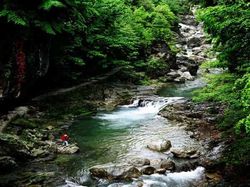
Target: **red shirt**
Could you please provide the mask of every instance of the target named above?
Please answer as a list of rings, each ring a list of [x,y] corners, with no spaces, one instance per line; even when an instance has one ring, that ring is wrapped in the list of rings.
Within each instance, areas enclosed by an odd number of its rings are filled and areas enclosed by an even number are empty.
[[[66,134],[63,135],[59,138],[63,141],[68,141],[69,140],[69,136]]]

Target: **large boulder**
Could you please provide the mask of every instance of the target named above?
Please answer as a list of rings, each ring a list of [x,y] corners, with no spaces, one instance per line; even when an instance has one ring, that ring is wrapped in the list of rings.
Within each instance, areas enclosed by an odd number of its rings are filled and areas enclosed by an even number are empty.
[[[92,176],[98,178],[112,180],[129,180],[133,178],[137,178],[141,176],[142,174],[136,167],[126,164],[115,165],[111,164],[109,166],[109,164],[107,165],[101,165],[95,166],[91,168],[89,170]]]
[[[171,142],[168,140],[164,140],[156,142],[155,142],[147,145],[147,148],[151,149],[151,150],[160,152],[164,152],[170,149],[171,147]]]

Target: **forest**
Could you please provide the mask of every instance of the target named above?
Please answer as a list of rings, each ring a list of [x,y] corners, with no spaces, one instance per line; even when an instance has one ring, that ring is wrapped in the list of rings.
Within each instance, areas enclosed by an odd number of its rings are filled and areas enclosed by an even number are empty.
[[[155,84],[175,83],[179,85],[189,81],[194,81],[200,69],[210,72],[211,69],[219,69],[220,73],[206,73],[202,75],[206,81],[206,85],[194,91],[191,99],[194,106],[213,105],[219,107],[223,114],[216,118],[216,129],[223,134],[219,142],[226,142],[226,147],[220,159],[216,160],[212,170],[220,170],[221,180],[229,183],[218,183],[222,186],[246,184],[250,182],[248,176],[245,172],[249,171],[250,151],[250,3],[246,0],[101,0],[39,0],[35,1],[1,0],[0,7],[0,125],[0,143],[8,145],[12,135],[5,137],[11,130],[5,127],[4,121],[8,112],[19,106],[28,105],[35,105],[32,99],[56,89],[64,89],[89,82],[92,78],[107,74],[114,70],[118,71],[111,82],[121,84],[137,86],[151,86]],[[80,93],[67,93],[67,103],[62,96],[42,101],[37,108],[47,110],[48,115],[38,122],[28,117],[16,117],[8,122],[10,126],[22,124],[26,128],[37,129],[30,123],[45,124],[51,124],[49,120],[54,122],[60,120],[65,113],[71,112],[79,116],[83,114],[89,115],[89,108],[95,108],[95,113],[99,100],[92,106],[85,100],[92,100],[92,92],[96,92],[95,99],[100,97],[105,101],[105,96],[114,93],[110,91],[101,96],[98,92],[110,82],[106,82],[100,87],[88,87]],[[202,25],[205,33],[205,41],[212,45],[211,49],[205,52],[207,56],[215,56],[216,60],[207,57],[202,60],[192,59],[188,55],[180,57],[181,52],[180,45],[195,48],[197,44],[182,42],[186,35],[181,35],[180,26],[184,22],[188,23],[186,15],[192,15],[192,7],[195,7],[195,15],[196,23],[187,27],[185,32]],[[0,145],[0,162],[1,168],[7,153],[17,149],[17,144],[7,149]],[[0,185],[21,185],[20,183],[6,182],[0,176]],[[182,69],[188,73],[188,78],[182,79],[184,75],[177,75]],[[125,104],[129,96],[122,93],[123,101],[117,104]],[[208,107],[209,113],[217,116],[217,112]],[[22,165],[18,158],[12,155],[18,165]],[[238,180],[238,184],[235,180],[241,175],[245,175]],[[72,103],[80,105],[76,107]],[[205,130],[209,131],[210,127]]]

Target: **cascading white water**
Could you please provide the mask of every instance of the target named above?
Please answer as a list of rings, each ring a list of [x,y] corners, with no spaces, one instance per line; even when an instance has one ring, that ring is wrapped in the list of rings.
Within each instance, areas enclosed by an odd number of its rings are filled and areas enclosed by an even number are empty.
[[[114,123],[113,125],[117,125],[116,127],[126,126],[135,124],[137,121],[150,119],[155,117],[160,110],[167,105],[182,99],[182,97],[168,97],[164,98],[158,97],[156,101],[151,98],[137,99],[132,102],[132,104],[121,106],[118,110],[111,113],[103,113],[96,116],[96,118],[110,121]]]
[[[187,187],[198,186],[199,183],[201,183],[205,176],[204,171],[205,173],[205,169],[202,167],[198,167],[194,170],[186,172],[170,173],[166,175],[155,174],[148,176],[143,176],[142,179],[143,183],[143,187]]]
[[[198,167],[194,170],[185,172],[179,172],[169,173],[165,175],[162,174],[144,175],[138,179],[136,179],[130,184],[119,183],[115,183],[108,185],[108,187],[135,187],[139,186],[146,187],[190,187],[197,186],[201,185],[204,181],[205,177],[205,169],[202,167]],[[86,187],[81,185],[80,185],[71,181],[67,180],[65,185],[61,186],[62,187]],[[104,181],[102,186],[106,186]]]

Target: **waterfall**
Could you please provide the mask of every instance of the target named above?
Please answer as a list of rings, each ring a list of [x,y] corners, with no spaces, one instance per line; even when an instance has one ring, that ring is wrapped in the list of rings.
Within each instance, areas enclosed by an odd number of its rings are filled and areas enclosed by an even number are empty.
[[[142,120],[149,119],[156,117],[159,111],[167,105],[178,101],[182,99],[182,97],[157,97],[153,98],[152,97],[148,98],[139,98],[134,100],[131,104],[122,106],[118,108],[119,109],[115,111],[110,113],[106,113],[98,114],[96,118],[113,122],[120,126],[123,124],[126,124],[126,126],[134,124]]]

